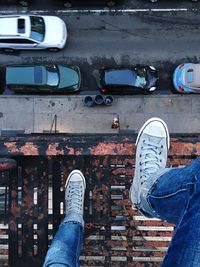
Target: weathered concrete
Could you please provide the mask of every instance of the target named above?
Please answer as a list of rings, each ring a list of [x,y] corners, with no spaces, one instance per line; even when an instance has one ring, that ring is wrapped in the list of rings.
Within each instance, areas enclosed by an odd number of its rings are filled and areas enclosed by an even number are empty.
[[[57,118],[57,125],[56,130],[60,133],[70,133],[74,134],[85,133],[91,134],[104,133],[117,133],[127,131],[137,133],[144,122],[149,118],[154,116],[159,117],[165,120],[171,133],[200,133],[200,124],[199,107],[200,95],[174,95],[126,96],[114,96],[114,102],[112,106],[94,106],[90,108],[83,106],[83,100],[84,96],[44,96],[43,97],[35,96],[26,97],[22,96],[4,96],[0,98],[0,130],[23,130],[27,133],[46,133],[51,131],[55,132],[55,121],[53,122],[56,114]],[[111,129],[113,117],[119,117],[120,125],[120,129]]]

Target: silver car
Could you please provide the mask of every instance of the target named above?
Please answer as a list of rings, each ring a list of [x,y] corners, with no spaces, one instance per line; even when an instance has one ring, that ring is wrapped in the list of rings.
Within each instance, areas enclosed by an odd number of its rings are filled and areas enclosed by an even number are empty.
[[[58,17],[54,16],[47,16],[25,15],[5,15],[0,17],[0,48],[7,52],[13,52],[14,50],[29,49],[46,49],[50,51],[58,51],[64,47],[67,39],[67,29],[65,24],[63,20]]]

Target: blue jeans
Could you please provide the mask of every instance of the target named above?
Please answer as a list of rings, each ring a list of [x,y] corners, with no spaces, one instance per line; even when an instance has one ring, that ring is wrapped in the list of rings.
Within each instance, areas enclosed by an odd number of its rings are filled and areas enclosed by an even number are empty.
[[[81,223],[73,221],[65,221],[65,218],[63,222],[60,226],[59,229],[56,234],[48,251],[46,257],[43,267],[79,267],[79,259],[81,248],[83,237],[83,227]]]
[[[149,189],[150,190],[144,190],[141,206],[141,212],[150,217],[156,217],[160,219],[176,225],[173,237],[161,267],[200,267],[200,158],[198,158],[183,168],[174,168],[169,170],[159,177]]]

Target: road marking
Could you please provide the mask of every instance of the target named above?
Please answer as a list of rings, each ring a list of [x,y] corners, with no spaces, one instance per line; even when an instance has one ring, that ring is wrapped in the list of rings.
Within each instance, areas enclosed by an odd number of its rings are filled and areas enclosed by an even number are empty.
[[[182,8],[180,9],[116,9],[118,10],[112,9],[105,9],[87,10],[83,10],[85,9],[79,10],[59,10],[56,12],[61,13],[94,13],[132,13],[147,12],[151,12],[149,11],[156,12],[162,12],[179,11],[188,11],[188,9],[186,8]]]
[[[60,14],[65,13],[69,14],[78,13],[88,13],[86,14],[95,13],[131,13],[150,12],[177,12],[196,11],[200,11],[200,9],[196,9],[178,8],[157,9],[153,8],[155,9],[78,9],[80,10],[74,9],[68,9],[52,11],[50,10],[34,10],[30,11],[23,9],[25,10],[10,10],[0,11],[0,14],[14,14],[18,13],[39,14],[49,14],[53,13]]]

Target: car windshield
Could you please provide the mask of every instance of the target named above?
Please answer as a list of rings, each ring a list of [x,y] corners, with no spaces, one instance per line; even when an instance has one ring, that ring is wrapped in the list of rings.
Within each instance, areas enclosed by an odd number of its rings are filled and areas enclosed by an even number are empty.
[[[146,75],[146,68],[140,67],[142,68],[137,68],[135,71],[137,76],[135,84],[136,87],[144,88],[147,84]]]
[[[123,69],[125,70],[116,70],[106,71],[105,74],[105,83],[108,85],[117,85],[134,86],[143,88],[146,84],[146,80],[144,76],[140,76],[140,73],[137,74],[135,71],[127,69]]]
[[[49,86],[58,86],[59,82],[59,76],[58,71],[56,66],[54,65],[55,66],[46,67],[47,73],[47,79],[46,84]]]
[[[194,71],[191,69],[190,68],[187,72],[187,82],[190,83],[194,82]]]
[[[58,65],[60,79],[59,84],[59,89],[70,87],[77,87],[78,83],[79,85],[80,79],[79,74],[76,69],[73,69],[73,67],[68,67],[60,65]]]
[[[39,42],[42,42],[44,40],[45,30],[45,26],[44,21],[42,17],[38,17],[32,16],[30,17],[31,23],[31,31],[30,38],[31,38]]]

